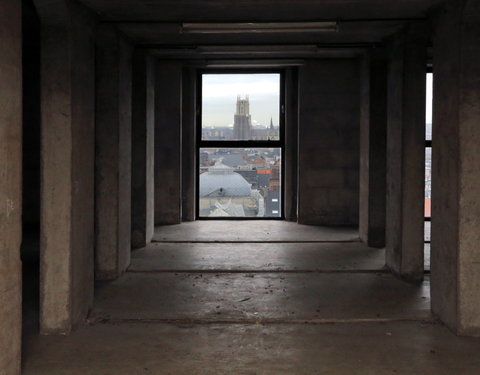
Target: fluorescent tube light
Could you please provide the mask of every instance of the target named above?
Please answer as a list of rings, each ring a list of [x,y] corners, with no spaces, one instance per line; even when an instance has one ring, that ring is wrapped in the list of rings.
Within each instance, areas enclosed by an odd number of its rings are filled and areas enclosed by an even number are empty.
[[[227,33],[289,33],[312,32],[334,32],[338,31],[338,22],[323,21],[319,22],[283,22],[261,23],[182,23],[182,33],[214,34]]]

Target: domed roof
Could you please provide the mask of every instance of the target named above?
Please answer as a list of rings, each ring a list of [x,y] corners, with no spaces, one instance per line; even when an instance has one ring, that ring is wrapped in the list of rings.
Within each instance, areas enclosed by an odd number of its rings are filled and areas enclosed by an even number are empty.
[[[215,165],[209,168],[207,172],[200,175],[200,181],[199,186],[200,192],[200,197],[248,197],[251,193],[251,185],[246,181],[244,177],[239,174],[234,172],[234,169],[225,165],[218,160]]]

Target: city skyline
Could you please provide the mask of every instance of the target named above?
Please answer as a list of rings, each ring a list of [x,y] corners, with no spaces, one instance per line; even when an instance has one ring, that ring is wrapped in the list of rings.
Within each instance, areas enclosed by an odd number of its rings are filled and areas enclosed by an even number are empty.
[[[278,126],[279,122],[280,84],[280,74],[276,73],[267,73],[265,74],[204,74],[202,77],[202,125],[205,127],[233,127],[236,102],[239,95],[243,97],[248,96],[250,101],[252,125],[262,125],[268,127],[272,118],[274,126]]]

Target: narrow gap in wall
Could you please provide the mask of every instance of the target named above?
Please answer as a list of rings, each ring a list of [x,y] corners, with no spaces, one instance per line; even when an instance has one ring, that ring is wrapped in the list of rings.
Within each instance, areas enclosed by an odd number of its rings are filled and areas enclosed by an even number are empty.
[[[430,252],[431,230],[431,200],[432,194],[431,190],[432,144],[432,110],[433,88],[433,73],[429,72],[426,75],[426,109],[425,154],[425,203],[424,208],[425,212],[424,214],[425,218],[424,227],[425,256],[425,268],[428,269],[430,265]]]
[[[22,210],[22,242],[21,251],[23,283],[23,335],[26,337],[37,333],[39,324],[39,286],[40,230],[40,21],[32,0],[24,0],[22,4],[23,18],[23,127],[23,165]]]
[[[283,219],[283,155],[284,151],[283,118],[283,74],[279,72],[256,72],[206,72],[199,75],[199,128],[197,143],[198,160],[197,219]]]

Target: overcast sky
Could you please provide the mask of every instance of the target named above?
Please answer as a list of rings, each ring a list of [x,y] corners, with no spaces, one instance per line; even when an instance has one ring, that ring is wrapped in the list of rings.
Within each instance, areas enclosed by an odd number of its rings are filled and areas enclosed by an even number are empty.
[[[433,74],[428,72],[427,77],[427,81],[426,102],[426,123],[432,124],[432,101],[433,97],[432,92],[432,84]]]
[[[236,108],[237,95],[244,97],[248,94],[250,105],[250,112],[253,124],[269,125],[271,117],[275,126],[278,126],[279,120],[279,108],[280,74],[204,74],[202,85],[202,126],[233,126],[234,116]]]
[[[256,124],[269,125],[271,116],[273,119],[274,125],[278,127],[280,78],[279,74],[203,74],[203,91],[202,122],[204,126],[224,126],[232,125],[236,102],[237,95],[245,96],[249,94],[250,100],[250,112],[252,116],[252,123]],[[432,75],[430,72],[427,76],[426,107],[426,123],[432,123]]]

